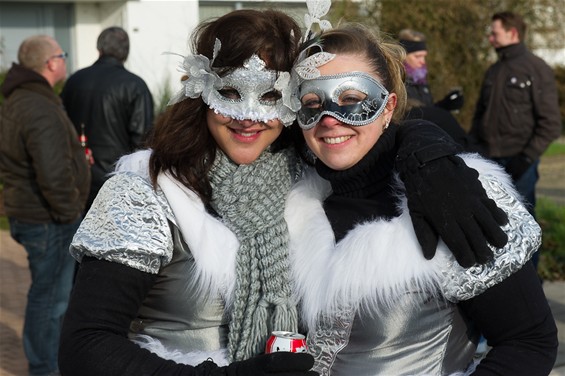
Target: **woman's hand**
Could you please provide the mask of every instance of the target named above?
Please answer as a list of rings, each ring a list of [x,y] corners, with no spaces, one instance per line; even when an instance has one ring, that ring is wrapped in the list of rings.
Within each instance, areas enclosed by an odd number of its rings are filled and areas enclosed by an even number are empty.
[[[429,122],[418,120],[406,122],[400,126],[398,134],[399,148],[396,166],[405,185],[408,206],[416,235],[426,258],[430,259],[434,257],[438,242],[438,237],[442,238],[461,266],[469,267],[476,263],[484,263],[493,257],[489,244],[501,249],[507,242],[507,236],[501,228],[507,221],[507,216],[486,193],[479,180],[477,171],[467,166],[461,158],[454,155],[462,150],[443,130]]]
[[[247,376],[251,375],[258,376],[315,376],[320,375],[316,372],[310,370],[314,363],[314,358],[309,353],[276,352],[269,354],[261,355],[242,361],[234,362],[227,366],[223,367],[216,367],[213,362],[207,361],[198,366],[203,371],[202,375],[217,376]]]

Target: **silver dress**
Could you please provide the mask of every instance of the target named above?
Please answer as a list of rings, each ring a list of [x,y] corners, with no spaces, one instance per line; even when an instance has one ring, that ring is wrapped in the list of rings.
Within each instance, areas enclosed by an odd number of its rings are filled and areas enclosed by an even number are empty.
[[[508,177],[496,166],[478,157],[466,156],[464,161],[479,172],[481,181],[487,193],[508,215],[510,223],[503,228],[510,238],[508,244],[502,249],[493,249],[495,256],[491,262],[465,269],[459,266],[443,242],[439,244],[435,257],[429,261],[424,258],[413,230],[405,199],[401,200],[401,216],[388,220],[379,219],[358,224],[339,242],[335,243],[333,231],[321,204],[330,191],[329,183],[312,173],[294,187],[290,195],[285,213],[291,237],[291,256],[296,287],[304,322],[308,330],[307,340],[308,350],[316,358],[315,369],[322,375],[342,376],[351,375],[448,375],[466,371],[471,364],[478,334],[461,313],[457,302],[475,297],[519,270],[539,247],[541,240],[540,228],[518,199]]]
[[[79,261],[85,255],[123,264],[144,272],[156,274],[157,278],[139,310],[137,317],[131,324],[129,337],[141,346],[149,349],[162,357],[186,364],[197,364],[211,357],[219,364],[226,364],[225,358],[228,328],[228,318],[225,312],[225,302],[230,292],[230,282],[225,282],[232,278],[233,261],[237,246],[235,236],[217,220],[206,212],[201,202],[196,196],[174,184],[171,179],[159,180],[163,186],[169,184],[174,192],[166,196],[160,186],[156,190],[146,178],[130,172],[122,172],[111,177],[103,187],[76,234],[71,245],[71,254]],[[183,219],[179,217],[170,202],[174,202]],[[190,228],[183,234],[181,220]],[[186,233],[191,231],[190,239],[186,239]],[[229,254],[219,254],[220,250]],[[224,260],[220,265],[218,259]]]

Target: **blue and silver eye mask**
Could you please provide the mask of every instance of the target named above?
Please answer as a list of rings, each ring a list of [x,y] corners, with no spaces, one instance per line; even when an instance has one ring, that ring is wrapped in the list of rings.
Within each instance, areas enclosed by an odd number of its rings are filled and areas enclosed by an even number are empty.
[[[297,115],[297,119],[301,128],[307,130],[313,128],[324,115],[329,115],[346,124],[353,126],[362,126],[373,123],[383,111],[390,95],[386,88],[369,74],[362,72],[348,72],[334,75],[322,76],[309,80],[304,81],[299,88],[299,95],[302,105]]]

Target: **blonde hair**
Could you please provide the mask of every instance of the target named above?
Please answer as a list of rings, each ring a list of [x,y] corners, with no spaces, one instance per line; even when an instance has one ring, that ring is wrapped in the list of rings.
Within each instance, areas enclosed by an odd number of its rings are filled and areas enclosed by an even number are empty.
[[[48,59],[54,54],[55,54],[58,46],[57,42],[52,37],[45,35],[37,35],[26,38],[21,44],[18,51],[18,62],[24,67],[40,73],[42,72]]]
[[[399,32],[398,38],[399,40],[414,41],[418,41],[418,42],[422,41],[426,41],[426,38],[424,34],[418,31],[417,31],[410,29],[404,29]]]

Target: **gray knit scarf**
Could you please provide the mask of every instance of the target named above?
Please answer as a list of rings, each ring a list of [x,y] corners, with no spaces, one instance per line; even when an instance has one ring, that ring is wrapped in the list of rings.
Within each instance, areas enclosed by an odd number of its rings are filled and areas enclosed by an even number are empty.
[[[222,218],[223,222],[234,232],[240,242],[240,246],[236,257],[236,282],[231,316],[228,349],[230,361],[247,359],[264,351],[267,338],[273,330],[297,331],[297,313],[296,304],[292,299],[289,278],[288,245],[288,230],[284,217],[285,200],[291,186],[298,173],[298,162],[293,151],[288,149],[277,153],[266,151],[251,165],[237,165],[219,150],[209,176],[213,187],[212,206]]]

